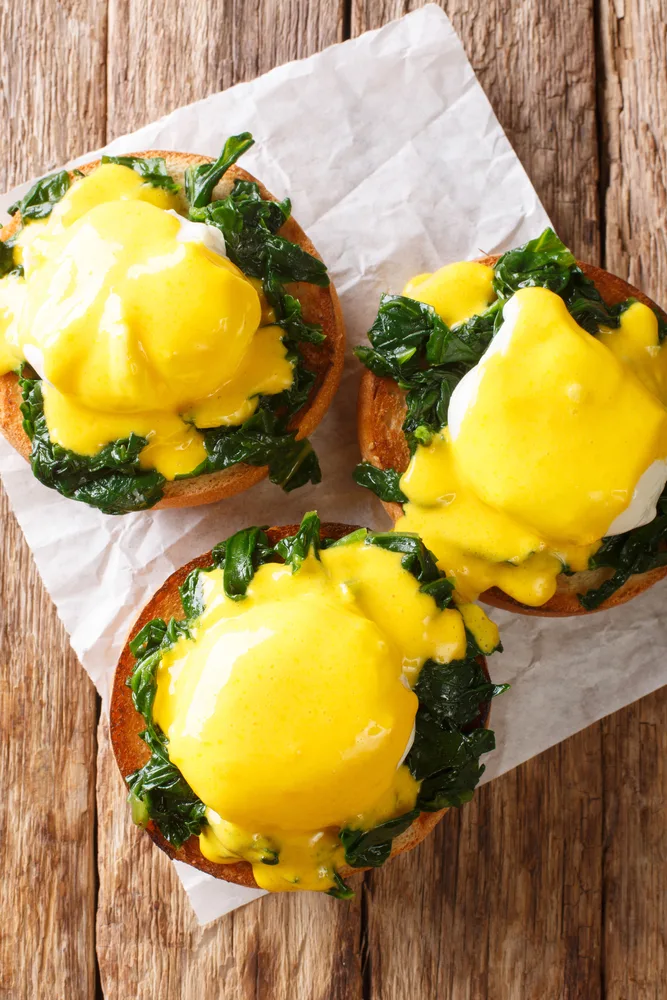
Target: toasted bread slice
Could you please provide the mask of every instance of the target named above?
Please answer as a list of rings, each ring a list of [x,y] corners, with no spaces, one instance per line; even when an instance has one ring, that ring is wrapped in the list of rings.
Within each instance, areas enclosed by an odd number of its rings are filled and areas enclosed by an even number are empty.
[[[150,755],[139,735],[145,727],[144,720],[134,707],[130,688],[126,683],[132,672],[135,661],[130,651],[128,639],[119,660],[115,674],[110,711],[111,739],[117,763],[124,779],[144,765]],[[250,887],[257,887],[250,863],[243,861],[231,864],[215,864],[201,854],[198,837],[193,836],[177,850],[163,837],[151,821],[146,829],[154,842],[173,859],[182,861],[223,880]],[[183,615],[179,589],[189,573],[198,566],[211,566],[210,552],[188,563],[172,574],[144,608],[131,632],[131,638],[152,619],[158,617],[168,620],[172,616],[179,618]],[[404,833],[394,840],[391,857],[415,848],[435,826],[447,810],[431,813],[422,812]],[[334,523],[322,523],[320,537],[339,538],[355,530],[356,526]],[[275,545],[281,539],[296,532],[299,525],[289,525],[267,529],[270,542]],[[339,871],[343,878],[364,870],[345,866]],[[489,715],[488,709],[482,721],[488,726]],[[486,672],[486,660],[479,658]]]
[[[393,380],[376,376],[366,369],[362,378],[358,402],[358,435],[363,459],[380,468],[394,468],[400,472],[405,471],[409,462],[409,451],[402,429],[406,411],[405,394]],[[598,586],[613,575],[613,569],[603,568],[570,575],[561,574],[557,581],[557,591],[551,599],[540,607],[531,607],[516,601],[498,588],[491,588],[481,595],[480,600],[493,606],[518,613],[536,616],[559,617],[594,613],[582,608],[577,595]],[[641,291],[622,279],[595,266],[578,262],[584,273],[593,280],[599,292],[608,304],[615,304],[633,297],[662,313],[661,309]],[[627,602],[667,576],[667,567],[662,567],[632,577],[595,611],[605,610]],[[398,503],[383,503],[392,520],[397,521],[403,512]],[[496,255],[481,258],[481,262],[493,267],[500,257]]]
[[[338,297],[333,284],[323,288],[303,282],[290,284],[289,291],[300,301],[305,321],[322,325],[326,340],[320,345],[302,344],[301,349],[307,367],[316,373],[316,379],[307,403],[291,422],[291,430],[297,430],[297,438],[304,438],[311,434],[323,418],[339,385],[344,362],[345,336],[343,319]],[[267,476],[269,468],[240,463],[223,471],[165,484],[163,497],[152,509],[195,506],[209,503],[241,493]],[[0,430],[15,449],[28,460],[32,443],[23,429],[20,409],[21,397],[17,376],[11,373],[0,377]],[[182,188],[186,167],[212,161],[210,157],[160,150],[150,150],[132,154],[140,157],[163,156],[169,172]],[[296,221],[291,216],[280,231],[281,235],[300,246],[309,253],[319,258],[316,249]],[[227,197],[236,179],[255,181],[254,176],[233,164],[213,192],[214,199]],[[18,212],[0,232],[0,240],[7,241],[21,225]],[[101,162],[97,159],[79,168],[85,175],[95,169]],[[277,200],[259,181],[262,198]],[[181,194],[184,211],[188,205]]]

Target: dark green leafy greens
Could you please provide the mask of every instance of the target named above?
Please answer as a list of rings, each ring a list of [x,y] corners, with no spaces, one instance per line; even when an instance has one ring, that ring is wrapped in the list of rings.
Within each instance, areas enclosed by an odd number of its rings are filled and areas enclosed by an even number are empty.
[[[109,514],[119,514],[151,507],[162,497],[165,478],[154,470],[145,471],[140,466],[139,455],[147,443],[147,439],[134,434],[106,445],[95,457],[81,456],[52,442],[49,433],[44,414],[41,380],[20,375],[19,382],[23,400],[21,407],[24,428],[32,443],[30,461],[33,473],[40,482],[56,490],[66,497],[84,502]]]
[[[168,842],[178,849],[191,835],[199,834],[205,823],[205,805],[194,793],[177,768],[169,759],[167,738],[158,725],[153,722],[153,707],[157,685],[156,672],[163,653],[181,637],[189,634],[190,619],[178,622],[172,618],[168,624],[161,619],[154,619],[142,628],[130,644],[130,650],[137,660],[129,681],[135,708],[143,717],[147,727],[140,736],[150,751],[150,757],[142,767],[127,777],[133,820],[144,827],[152,820]]]
[[[470,634],[466,659],[442,665],[430,659],[424,664],[414,690],[420,700],[415,725],[415,739],[406,762],[414,778],[421,782],[415,809],[368,831],[345,828],[340,834],[347,864],[354,867],[379,866],[390,856],[393,839],[406,830],[421,811],[438,811],[447,807],[458,807],[471,800],[485,768],[479,762],[480,755],[495,749],[495,736],[484,724],[491,699],[507,690],[508,685],[496,685],[491,682],[480,663],[480,652]]]
[[[393,552],[402,554],[401,565],[421,583],[420,590],[432,597],[439,608],[444,609],[452,602],[453,584],[438,567],[435,557],[416,533],[392,531],[384,533],[369,533],[368,542]]]
[[[620,535],[605,538],[601,547],[592,557],[590,563],[591,568],[609,567],[614,569],[614,574],[599,586],[579,595],[580,604],[587,610],[594,610],[623,586],[632,575],[644,573],[667,565],[667,488],[663,493],[657,505],[658,515],[647,524]]]
[[[23,275],[23,267],[15,262],[14,255],[15,237],[4,241],[0,241],[0,279],[10,274]]]
[[[389,858],[393,840],[407,829],[420,812],[460,805],[470,799],[483,771],[478,756],[494,748],[493,734],[484,728],[490,700],[508,687],[491,683],[479,661],[481,653],[470,633],[465,660],[444,665],[428,660],[414,689],[419,698],[415,740],[407,760],[411,773],[422,782],[416,808],[368,830],[344,828],[339,833],[347,864],[353,867],[380,866]],[[183,637],[190,637],[198,616],[202,613],[201,574],[209,571],[196,567],[179,588],[185,619],[155,619],[147,623],[129,644],[136,661],[129,683],[136,710],[143,716],[147,726],[142,738],[152,753],[146,765],[127,778],[134,820],[145,826],[150,820],[176,848],[205,825],[205,808],[168,757],[168,740],[151,717],[156,691],[156,671],[163,653]],[[376,533],[361,528],[337,540],[322,537],[320,519],[314,511],[305,514],[297,532],[271,545],[265,528],[249,526],[219,544],[211,551],[213,566],[223,571],[224,592],[232,599],[242,601],[258,567],[268,562],[286,562],[296,573],[310,553],[319,558],[320,549],[353,544],[376,545],[400,554],[403,567],[421,583],[421,590],[432,595],[442,608],[450,601],[451,587],[436,566],[432,555],[414,534]],[[354,893],[336,872],[330,895],[349,900]],[[267,850],[263,862],[274,865],[280,859],[274,850]],[[435,586],[440,578],[443,590]]]
[[[545,287],[562,297],[570,313],[583,328],[593,335],[598,333],[600,324],[610,328],[618,328],[621,307],[606,305],[592,280],[584,275],[573,254],[564,245],[552,229],[546,229],[541,235],[523,246],[505,253],[495,266],[494,288],[500,299],[505,301],[521,288],[535,286]]]
[[[320,540],[320,520],[316,512],[310,512],[304,515],[299,529],[295,535],[286,537],[277,543],[275,549],[277,553],[287,565],[291,566],[293,572],[297,572],[311,551],[319,558]]]
[[[211,428],[203,432],[207,458],[184,478],[223,471],[240,463],[268,467],[269,480],[287,492],[322,479],[319,462],[308,440],[298,440],[291,426],[294,417],[307,402],[317,376],[307,368],[298,344],[305,342],[317,345],[325,339],[320,327],[304,321],[299,300],[287,292],[282,282],[302,281],[324,286],[330,282],[323,263],[277,233],[290,216],[290,200],[279,203],[262,198],[257,183],[237,180],[227,198],[211,203],[212,192],[224,173],[254,141],[247,132],[229,139],[216,163],[196,165],[186,171],[185,187],[193,219],[209,222],[222,230],[230,258],[250,277],[260,278],[269,304],[273,307],[293,369],[293,385],[279,394],[259,396],[257,411],[240,425]],[[36,478],[70,498],[81,500],[111,515],[150,508],[163,497],[165,480],[156,470],[142,470],[138,457],[147,440],[137,435],[110,443],[93,459],[61,448],[50,441],[44,415],[41,387],[38,379],[22,379],[24,426],[32,442],[31,464]],[[23,219],[44,218],[67,190],[71,181],[66,170],[40,180],[12,210],[21,210]],[[148,183],[172,192],[179,190],[161,157],[105,156],[102,161],[131,167]],[[14,264],[11,246],[0,244],[0,277],[18,269]]]
[[[392,840],[404,832],[419,815],[420,809],[415,809],[387,821],[372,829],[367,831],[345,828],[341,831],[339,836],[345,851],[345,862],[352,867],[378,867],[384,864],[391,854]]]
[[[242,600],[246,595],[248,586],[258,567],[264,563],[275,559],[274,547],[270,544],[264,528],[252,527],[240,531],[215,547],[212,554],[215,566],[223,570],[223,583],[225,594],[235,601]]]
[[[383,295],[377,316],[368,334],[371,347],[361,346],[355,349],[356,356],[377,376],[393,378],[406,392],[406,416],[402,427],[412,454],[419,443],[425,443],[446,424],[448,407],[452,391],[462,376],[478,362],[491,340],[501,313],[497,302],[484,313],[451,330],[432,307],[405,296]],[[373,488],[373,483],[366,472],[367,481],[359,484]]]
[[[46,218],[51,212],[54,205],[64,197],[70,186],[70,177],[67,170],[61,170],[37,181],[29,190],[24,197],[9,207],[8,211],[11,216],[19,212],[23,223],[33,220]]]
[[[210,203],[214,189],[225,173],[254,143],[251,134],[247,132],[228,138],[220,155],[216,161],[188,167],[185,173],[185,194],[191,208],[200,208]]]
[[[289,413],[276,413],[282,393],[272,397],[268,396],[262,397],[257,411],[239,427],[229,427],[211,428],[204,432],[204,443],[208,456],[194,471],[181,479],[222,470],[241,462],[257,466],[268,465],[270,481],[282,487],[287,493],[309,482],[317,483],[322,479],[317,457],[308,440],[297,440],[295,434],[287,429]]]
[[[485,768],[479,764],[479,756],[495,748],[493,732],[483,727],[484,712],[491,699],[507,690],[507,685],[493,685],[479,662],[479,654],[473,641],[465,659],[444,665],[428,660],[422,669],[415,690],[420,702],[416,721],[415,740],[407,759],[408,766],[416,779],[422,781],[417,802],[418,807],[425,811],[434,811],[451,806],[458,806],[470,800]]]
[[[102,155],[102,164],[115,164],[127,167],[133,170],[147,183],[154,187],[163,189],[170,193],[177,193],[181,188],[167,170],[165,159],[160,157],[116,156]]]
[[[357,484],[373,491],[383,502],[393,502],[402,504],[408,501],[400,486],[400,475],[394,468],[381,469],[374,466],[369,462],[362,462],[353,470],[353,478]]]
[[[377,316],[369,332],[370,345],[356,348],[356,355],[376,376],[392,378],[406,393],[406,416],[402,428],[412,455],[419,443],[428,445],[433,435],[446,426],[450,395],[464,374],[478,362],[502,322],[502,308],[518,289],[536,286],[548,288],[563,299],[569,312],[586,331],[597,336],[600,328],[617,329],[624,311],[637,300],[631,298],[619,304],[606,305],[592,280],[585,275],[570,251],[550,227],[537,238],[502,255],[495,266],[493,286],[497,297],[485,312],[449,329],[432,307],[403,296],[383,295]],[[649,525],[635,529],[623,535],[604,539],[601,549],[591,558],[591,568],[611,567],[616,571],[610,579],[578,598],[587,610],[596,609],[632,576],[667,564],[667,502],[663,493],[659,516]],[[383,502],[405,503],[407,499],[400,488],[400,472],[394,468],[380,469],[365,461],[357,466],[353,474],[356,483],[372,490]],[[667,339],[667,320],[662,313],[656,313],[660,343]]]

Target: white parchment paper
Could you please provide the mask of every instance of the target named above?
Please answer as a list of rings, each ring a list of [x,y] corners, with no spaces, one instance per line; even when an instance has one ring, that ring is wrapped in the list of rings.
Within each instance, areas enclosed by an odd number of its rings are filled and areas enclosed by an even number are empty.
[[[327,263],[342,300],[350,347],[364,340],[382,291],[399,291],[408,278],[446,263],[508,248],[539,233],[548,220],[532,186],[499,125],[445,14],[433,5],[389,25],[181,109],[105,147],[115,153],[157,148],[217,154],[226,136],[249,129],[258,143],[242,160],[277,196],[291,195],[295,216],[309,233]],[[351,472],[359,458],[354,415],[361,366],[349,355],[341,389],[314,440],[322,464],[323,482],[288,495],[266,482],[237,498],[207,507],[110,517],[64,499],[35,481],[27,465],[4,441],[0,443],[0,474],[39,570],[80,659],[107,703],[115,663],[138,610],[172,571],[245,524],[297,522],[306,510],[317,508],[324,519],[385,528],[388,520],[373,495],[352,483]],[[665,582],[619,610],[579,619],[549,621],[492,611],[500,625],[506,653],[492,660],[493,679],[511,681],[513,690],[495,703],[493,717],[499,748],[489,759],[486,780],[506,771],[598,719],[662,685],[667,680],[666,629],[660,618],[667,591]],[[200,921],[208,922],[262,893],[229,885],[175,863]],[[28,186],[24,185],[0,199],[2,211]]]

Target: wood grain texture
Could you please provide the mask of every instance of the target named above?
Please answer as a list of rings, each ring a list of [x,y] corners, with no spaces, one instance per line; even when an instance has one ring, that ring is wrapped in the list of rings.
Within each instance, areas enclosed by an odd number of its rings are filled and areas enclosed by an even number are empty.
[[[132,826],[126,801],[126,792],[112,754],[106,718],[101,720],[99,730],[98,804],[99,814],[100,898],[98,917],[98,954],[105,1000],[181,1000],[218,1000],[221,996],[228,1000],[355,1000],[362,995],[358,948],[360,931],[360,902],[342,906],[328,896],[285,894],[262,898],[205,928],[199,927],[169,859],[155,847],[145,833]]]
[[[604,801],[604,975],[607,1000],[658,1000],[664,997],[667,978],[667,767],[667,692],[666,688],[603,721]],[[628,0],[624,3],[601,0],[599,21],[600,117],[603,127],[603,178],[605,182],[605,238],[603,250],[607,267],[639,283],[663,305],[667,304],[667,243],[665,236],[667,202],[665,150],[667,146],[667,6],[664,0]],[[665,657],[665,647],[656,650],[654,655]]]
[[[595,103],[595,52],[593,0],[565,0],[559,4],[549,0],[523,0],[509,4],[498,0],[482,4],[475,0],[441,0],[440,5],[445,9],[462,40],[468,56],[500,122],[518,154],[559,234],[580,259],[599,264],[598,170]],[[424,5],[425,0],[352,0],[351,26],[353,36]]]
[[[95,910],[94,801],[96,695],[76,660],[54,610],[44,591],[26,545],[3,494],[0,503],[1,546],[0,569],[2,628],[0,639],[0,764],[3,792],[0,802],[0,910],[3,924],[0,936],[0,997],[7,1000],[33,1000],[36,996],[91,1000],[95,990],[94,919]],[[99,0],[71,0],[55,4],[44,0],[0,5],[0,49],[10,56],[0,88],[0,111],[5,142],[0,160],[0,185],[4,189],[103,141],[105,124],[104,72],[106,8]]]
[[[603,177],[605,184],[605,266],[643,287],[646,292],[664,305],[667,299],[667,242],[665,238],[667,215],[667,4],[664,0],[601,0],[599,22],[600,41],[599,48],[599,112],[604,146]]]
[[[187,0],[109,0],[108,119],[109,139],[137,127],[177,107],[256,76],[292,59],[302,58],[342,39],[344,0],[324,0],[320,3],[305,0]]]
[[[667,692],[662,691],[611,717],[482,789],[472,804],[450,815],[417,851],[368,876],[358,901],[350,906],[325,898],[286,895],[260,900],[205,929],[199,928],[168,860],[132,827],[103,721],[99,731],[98,785],[100,893],[97,914],[97,943],[105,1000],[207,1000],[224,996],[226,1000],[408,1000],[662,1000],[666,976],[667,836],[665,829]],[[664,303],[667,284],[665,165],[667,106],[666,0],[522,1],[515,3],[443,0],[489,98],[557,227],[579,256],[618,272]],[[413,9],[410,0],[187,0],[6,0],[0,7],[0,44],[13,58],[0,88],[0,110],[10,139],[0,160],[0,183],[9,186],[187,102],[340,40],[349,22],[353,35]],[[95,911],[94,800],[95,696],[72,655],[3,496],[0,570],[3,616],[0,652],[0,733],[0,773],[5,791],[0,809],[0,907],[0,1000],[95,996],[94,915]]]
[[[453,1000],[574,1000],[596,1000],[600,997],[601,798],[592,791],[600,786],[600,732],[596,725],[479,790],[472,802],[459,811],[451,810],[432,835],[413,854],[400,857],[387,868],[372,874],[366,883],[368,1000],[428,1000],[437,996]]]
[[[605,993],[606,1000],[663,1000],[667,978],[667,833],[665,822],[667,802],[667,689],[663,689],[603,721],[604,794],[604,919],[603,934]]]
[[[98,783],[100,892],[97,925],[97,949],[105,1000],[152,1000],[158,994],[162,1000],[190,1000],[284,998],[300,1000],[356,1000],[362,987],[359,953],[361,930],[361,903],[340,906],[328,897],[282,895],[265,899],[232,913],[206,929],[199,928],[169,861],[130,824],[124,789],[114,762],[103,721],[99,734]],[[108,135],[112,137],[153,119],[170,109],[257,74],[290,59],[301,57],[340,39],[342,28],[342,6],[338,3],[311,4],[306,0],[247,0],[228,3],[200,0],[186,4],[171,0],[109,0],[109,90]],[[193,39],[191,45],[183,47],[183,38]]]
[[[601,946],[602,794],[601,727],[596,725],[484,788],[475,802],[444,821],[415,857],[400,859],[395,868],[375,874],[366,883],[372,1000],[422,1000],[439,995],[451,1000],[529,1000],[533,998],[597,1000],[601,996]],[[529,3],[480,5],[470,0],[457,0],[444,5],[460,35],[479,79],[560,234],[584,260],[599,262],[598,157],[595,112],[595,43],[592,4],[571,1],[558,5],[539,0]],[[357,33],[405,11],[403,5],[373,0],[353,0],[352,28]],[[406,943],[401,935],[405,922],[398,923],[407,896],[414,924],[430,929],[426,935],[415,929]],[[414,969],[415,977],[406,977],[405,968]],[[501,677],[502,660],[494,670]]]

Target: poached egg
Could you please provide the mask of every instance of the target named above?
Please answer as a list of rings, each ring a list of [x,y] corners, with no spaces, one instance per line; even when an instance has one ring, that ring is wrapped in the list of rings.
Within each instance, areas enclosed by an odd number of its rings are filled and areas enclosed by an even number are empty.
[[[412,742],[418,701],[413,689],[424,661],[430,658],[444,664],[466,656],[466,626],[489,652],[498,644],[498,630],[477,606],[440,610],[401,563],[402,555],[355,540],[308,556],[296,573],[289,566],[272,563],[259,566],[242,601],[231,600],[224,592],[222,569],[201,574],[204,610],[191,632],[165,653],[158,668],[153,718],[168,738],[169,757],[204,804],[208,822],[199,837],[202,854],[214,863],[251,862],[258,886],[271,890],[330,889],[345,857],[337,832],[344,827],[367,830],[414,808],[419,785],[403,762]]]
[[[667,354],[659,344],[657,319],[649,307],[635,302],[622,315],[619,331],[602,329],[598,338],[579,327],[559,296],[541,286],[518,290],[503,307],[503,323],[480,362],[459,381],[449,403],[448,425],[426,445],[419,445],[400,484],[409,501],[396,529],[418,531],[454,578],[458,593],[468,601],[494,585],[523,603],[539,607],[555,593],[557,576],[565,568],[584,571],[604,536],[625,532],[652,520],[667,477]],[[487,265],[467,264],[477,284],[489,279]],[[458,323],[469,316],[465,307],[456,313]],[[464,306],[471,296],[464,288],[461,295]],[[435,285],[439,271],[429,279]]]
[[[293,384],[293,370],[277,327],[261,294],[260,282],[248,279],[226,256],[223,236],[213,227],[181,218],[177,196],[146,183],[130,167],[104,163],[87,176],[76,180],[45,221],[29,222],[18,236],[18,254],[25,273],[0,280],[0,374],[16,369],[23,359],[29,362],[43,379],[44,413],[52,442],[91,458],[110,442],[134,433],[148,439],[139,459],[143,468],[155,468],[168,479],[193,471],[206,457],[202,430],[211,427],[240,424],[255,411],[259,394],[278,393]]]

